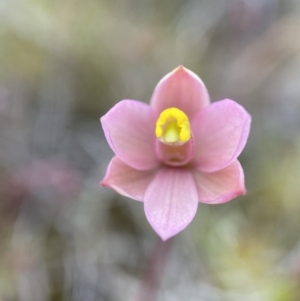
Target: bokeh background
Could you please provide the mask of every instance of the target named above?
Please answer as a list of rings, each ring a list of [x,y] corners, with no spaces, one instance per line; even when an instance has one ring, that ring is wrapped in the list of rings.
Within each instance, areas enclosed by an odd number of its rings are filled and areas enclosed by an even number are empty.
[[[0,0],[0,301],[111,301],[136,300],[145,280],[157,282],[152,288],[153,300],[246,301],[300,301],[300,0],[142,0]],[[212,101],[229,98],[239,101],[251,114],[254,120],[249,141],[240,158],[245,171],[248,194],[222,206],[199,204],[198,212],[191,225],[171,242],[162,245],[146,220],[142,204],[121,196],[99,185],[112,154],[104,138],[99,118],[121,99],[136,99],[148,102],[156,83],[180,63],[197,73],[207,85]]]

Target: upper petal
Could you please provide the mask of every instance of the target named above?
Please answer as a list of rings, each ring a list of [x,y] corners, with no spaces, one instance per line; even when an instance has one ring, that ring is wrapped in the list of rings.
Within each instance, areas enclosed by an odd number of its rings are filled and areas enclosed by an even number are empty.
[[[120,159],[128,165],[138,170],[146,170],[154,168],[159,164],[155,154],[155,128],[156,114],[151,108],[151,107],[141,102],[132,100],[123,100],[117,104],[105,115],[101,119],[102,126],[107,140],[111,148]]]
[[[191,118],[201,109],[210,103],[209,96],[206,88],[204,84],[201,80],[196,74],[182,66],[180,66],[173,71],[165,76],[158,84],[155,89],[151,99],[150,105],[159,112],[171,107],[175,107],[183,111]]]
[[[243,107],[232,100],[228,99],[216,102],[201,110],[192,122],[192,127],[195,145],[195,152],[194,159],[198,168],[205,172],[213,172],[221,169],[233,162],[239,155],[243,149],[247,141],[250,129],[251,117]]]
[[[212,173],[204,173],[198,170],[194,170],[193,172],[197,189],[198,190],[199,202],[213,204],[218,204],[227,202],[238,196],[246,193],[244,182],[244,173],[242,168],[238,160],[236,160],[223,169]]]
[[[147,219],[153,228],[163,240],[165,240],[173,236],[184,229],[192,220],[196,213],[198,202],[198,197],[196,188],[192,174],[188,169],[165,167],[160,169],[146,191],[144,201],[144,207]]]
[[[156,172],[156,170],[144,171],[139,171],[132,168],[127,165],[116,156],[112,158],[112,159],[107,169],[106,174],[100,185],[107,186],[113,189],[117,192],[121,194],[139,201],[143,201],[145,192],[150,183],[153,179]]]

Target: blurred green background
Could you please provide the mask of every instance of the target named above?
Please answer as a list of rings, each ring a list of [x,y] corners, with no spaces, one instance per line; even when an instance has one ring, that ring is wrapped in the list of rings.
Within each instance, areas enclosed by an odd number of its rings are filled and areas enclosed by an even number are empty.
[[[147,0],[143,1],[125,0],[1,0],[0,5],[0,165],[0,301],[64,301],[133,300],[142,277],[144,268],[158,238],[146,220],[142,204],[121,196],[99,185],[112,154],[104,138],[98,119],[121,99],[136,99],[149,102],[154,87],[163,76],[181,64],[198,74],[206,84],[212,101],[231,98],[243,105],[253,117],[251,134],[247,145],[240,158],[245,171],[248,194],[224,205],[214,206],[200,204],[195,218],[188,228],[175,237],[165,268],[161,273],[157,300],[242,301],[300,301],[300,32],[300,2],[296,0]]]

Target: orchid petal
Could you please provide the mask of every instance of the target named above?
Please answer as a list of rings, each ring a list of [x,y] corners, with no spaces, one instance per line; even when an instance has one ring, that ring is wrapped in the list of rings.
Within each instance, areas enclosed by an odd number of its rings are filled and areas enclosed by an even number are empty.
[[[194,159],[195,163],[200,170],[204,172],[213,172],[222,169],[234,161],[235,161],[243,149],[247,141],[250,129],[251,117],[244,108],[232,100],[228,99],[216,102],[201,110],[193,120],[192,127],[195,143],[195,152]]]
[[[220,170],[213,173],[204,173],[195,169],[193,173],[196,185],[198,192],[199,202],[211,204],[219,204],[227,202],[238,196],[246,193],[244,181],[244,173],[242,168],[238,160],[236,160],[223,169]]]
[[[156,116],[152,109],[144,103],[132,100],[123,100],[117,104],[105,115],[101,119],[102,126],[107,140],[111,148],[120,159],[129,166],[138,170],[149,170],[155,168],[159,163],[155,154],[155,126]]]
[[[127,165],[116,156],[112,158],[112,159],[107,169],[106,174],[100,185],[109,187],[113,189],[117,192],[125,196],[139,201],[143,201],[145,192],[150,183],[153,179],[156,172],[156,170],[144,171],[139,171],[132,168]]]
[[[146,217],[153,228],[163,240],[166,240],[184,229],[192,220],[196,214],[198,203],[198,196],[192,173],[188,170],[184,168],[180,168],[162,167],[156,175],[146,191],[144,201],[144,206]]]
[[[158,84],[155,89],[151,99],[150,105],[159,112],[172,107],[178,108],[187,114],[190,119],[201,109],[206,106],[210,104],[209,96],[206,88],[204,84],[201,80],[196,74],[182,66],[180,66],[173,71],[165,76]]]

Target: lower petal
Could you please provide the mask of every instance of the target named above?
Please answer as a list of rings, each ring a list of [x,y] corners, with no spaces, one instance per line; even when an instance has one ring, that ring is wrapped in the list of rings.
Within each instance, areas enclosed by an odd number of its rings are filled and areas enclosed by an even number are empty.
[[[194,170],[193,174],[198,192],[199,202],[211,204],[218,204],[227,202],[238,196],[246,193],[244,182],[244,173],[242,168],[238,160],[236,160],[225,168],[213,173],[204,173],[198,170]]]
[[[183,230],[192,220],[196,214],[198,203],[198,196],[197,191],[191,171],[187,169],[181,168],[163,167],[156,175],[154,179],[149,186],[145,194],[144,205],[146,216],[149,222],[153,228],[164,241]]]
[[[146,171],[139,171],[134,169],[123,163],[116,155],[111,161],[107,169],[106,174],[104,178],[100,184],[111,188],[117,192],[123,195],[139,201],[143,201],[145,192],[150,183],[153,179],[156,172],[156,170]]]

